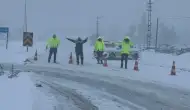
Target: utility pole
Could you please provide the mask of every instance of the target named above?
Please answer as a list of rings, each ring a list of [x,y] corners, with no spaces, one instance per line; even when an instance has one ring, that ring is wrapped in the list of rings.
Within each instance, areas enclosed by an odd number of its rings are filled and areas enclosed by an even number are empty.
[[[155,47],[155,51],[157,51],[158,45],[158,34],[159,22],[159,18],[157,18],[157,23],[156,32],[156,36]]]
[[[96,21],[96,35],[97,39],[99,36],[99,19],[100,19],[104,16],[97,16]]]
[[[24,32],[27,32],[27,5],[26,0],[25,0],[25,4],[24,8],[25,6],[24,13]],[[28,51],[28,45],[27,47],[27,53]]]
[[[148,26],[147,39],[147,48],[150,48],[151,44],[151,39],[152,41],[151,36],[152,36],[151,29],[152,21],[151,21],[152,7],[152,2],[153,1],[149,0],[148,5],[148,10],[147,8],[148,14]]]

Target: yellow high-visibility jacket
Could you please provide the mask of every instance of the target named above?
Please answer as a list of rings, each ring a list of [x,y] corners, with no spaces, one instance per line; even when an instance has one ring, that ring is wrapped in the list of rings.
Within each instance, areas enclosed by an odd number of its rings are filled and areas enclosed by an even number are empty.
[[[57,48],[60,44],[60,40],[56,37],[56,38],[51,37],[53,38],[49,38],[47,42],[47,47],[53,48]]]

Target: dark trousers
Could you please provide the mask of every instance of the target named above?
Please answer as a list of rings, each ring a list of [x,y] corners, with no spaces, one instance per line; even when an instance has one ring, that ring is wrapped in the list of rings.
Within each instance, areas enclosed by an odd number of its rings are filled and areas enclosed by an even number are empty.
[[[128,54],[121,54],[121,68],[123,68],[123,61],[125,61],[125,69],[127,69],[128,56]]]
[[[103,51],[99,51],[95,52],[97,53],[97,63],[99,64],[103,64],[102,58],[103,56]]]
[[[54,63],[56,63],[56,60],[57,48],[50,48],[49,52],[48,61],[49,62],[50,62],[52,54],[54,55]]]
[[[79,63],[79,58],[80,56],[81,65],[83,65],[84,55],[83,57],[83,52],[76,52],[76,61],[78,66],[80,62]]]

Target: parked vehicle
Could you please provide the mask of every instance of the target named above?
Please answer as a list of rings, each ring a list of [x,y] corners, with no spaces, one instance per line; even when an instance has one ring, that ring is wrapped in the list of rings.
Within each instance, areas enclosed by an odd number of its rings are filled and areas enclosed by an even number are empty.
[[[108,41],[104,41],[105,47],[105,52],[107,52],[109,54],[107,59],[110,60],[120,60],[121,58],[120,51],[121,53],[121,42],[114,42]],[[131,48],[131,51],[129,56],[129,60],[135,60],[138,56],[139,58],[139,50],[136,48]],[[96,57],[96,53],[94,51],[94,57]]]

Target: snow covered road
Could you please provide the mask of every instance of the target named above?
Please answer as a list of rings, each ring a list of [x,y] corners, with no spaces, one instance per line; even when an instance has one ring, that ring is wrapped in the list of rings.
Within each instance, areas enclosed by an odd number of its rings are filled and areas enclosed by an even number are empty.
[[[54,83],[50,83],[41,79],[39,82],[39,77],[35,77],[32,72],[21,72],[12,78],[8,77],[10,73],[6,70],[4,74],[0,76],[0,89],[1,87],[0,95],[0,99],[4,99],[0,101],[0,109],[5,110],[11,110],[15,109],[24,110],[24,109],[31,110],[98,110],[97,107],[91,104],[90,101],[84,98],[78,94],[74,92],[74,90],[64,87]],[[41,82],[43,86],[39,86]]]
[[[65,79],[70,80],[79,84],[83,84],[103,91],[123,99],[123,100],[127,100],[125,102],[130,109],[137,109],[142,110],[142,108],[145,108],[149,110],[171,110],[186,110],[190,109],[190,103],[189,105],[190,100],[189,91],[181,90],[170,88],[163,87],[153,84],[129,80],[121,81],[123,85],[120,85],[114,81],[110,79],[102,80],[94,78],[84,77],[74,75],[70,75],[73,73],[64,74],[47,72],[43,75],[48,75],[52,78],[53,77]],[[64,81],[60,81],[59,84],[64,83]],[[132,103],[127,103],[129,101]],[[77,89],[78,88],[73,88],[73,89]],[[114,98],[111,99],[114,100]],[[53,79],[56,80],[58,79]],[[79,88],[80,86],[77,87]]]
[[[45,88],[46,92],[48,89],[54,93],[53,95],[57,98],[57,102],[58,101],[56,106],[54,106],[54,109],[57,110],[98,110],[98,108],[92,104],[91,103],[90,101],[84,98],[79,94],[78,94],[73,90],[66,87],[60,86],[60,84],[56,84],[49,81],[41,81],[39,82],[37,83],[44,86],[42,87]],[[64,100],[62,99],[67,98]],[[68,106],[65,106],[66,105]]]
[[[27,71],[34,71],[32,72],[37,73],[39,74],[35,74],[49,82],[64,86],[71,89],[75,89],[77,91],[82,92],[83,95],[92,97],[91,102],[101,110],[110,110],[109,106],[106,109],[104,103],[108,103],[108,101],[113,103],[113,101],[115,106],[114,110],[127,110],[126,108],[133,110],[141,110],[145,109],[150,110],[189,110],[190,108],[190,92],[189,90],[173,88],[154,84],[155,83],[147,83],[139,81],[136,81],[128,79],[122,79],[117,77],[105,76],[91,74],[87,72],[78,72],[74,70],[62,69],[47,68],[38,66],[26,65],[25,66],[21,65],[17,65],[17,67],[15,68],[21,69]],[[96,99],[97,94],[93,95],[92,94],[94,93],[99,93],[99,94],[105,101],[99,102],[99,103],[92,99]],[[86,92],[84,92],[85,88],[87,88]],[[107,105],[110,106],[111,104]]]
[[[16,43],[12,47],[12,49],[6,50],[1,56],[1,62],[4,70],[17,71],[15,72],[33,73],[29,76],[33,78],[33,82],[42,84],[41,88],[34,89],[34,102],[35,108],[28,107],[28,109],[39,110],[37,109],[56,110],[97,110],[95,109],[104,110],[190,110],[190,94],[189,77],[190,75],[188,71],[182,71],[177,68],[188,68],[188,63],[183,60],[187,59],[189,55],[186,55],[187,57],[181,56],[181,58],[170,56],[166,58],[162,55],[157,56],[157,61],[154,60],[154,53],[150,52],[144,54],[139,64],[140,71],[137,72],[132,69],[134,65],[134,61],[129,61],[128,68],[127,70],[119,68],[120,62],[114,61],[108,61],[108,67],[104,67],[101,65],[97,65],[95,59],[90,55],[92,48],[87,46],[85,49],[85,59],[84,66],[72,64],[68,64],[69,56],[70,52],[73,52],[74,47],[69,49],[66,48],[73,46],[62,46],[61,50],[69,50],[67,51],[58,51],[58,64],[47,63],[48,51],[44,51],[44,43],[39,43],[39,48],[38,46],[31,48],[28,54],[23,48]],[[176,62],[176,68],[177,76],[168,75],[171,69],[170,64],[174,59]],[[23,82],[17,84],[22,88],[17,94],[21,96],[22,89],[28,89],[27,85],[28,85],[26,78]],[[37,48],[39,54],[37,61],[33,61],[34,54]],[[3,80],[2,86],[7,83],[6,80]],[[23,62],[28,58],[31,62]],[[12,100],[12,97],[7,97],[7,100]],[[15,89],[11,89],[11,95]],[[184,65],[179,62],[184,61]],[[76,62],[74,56],[74,63]],[[162,61],[163,57],[165,62]]]

